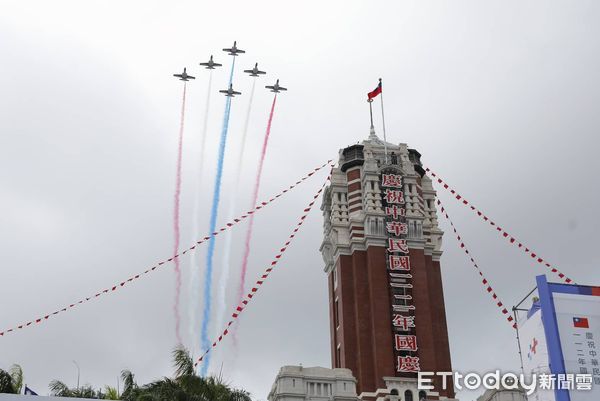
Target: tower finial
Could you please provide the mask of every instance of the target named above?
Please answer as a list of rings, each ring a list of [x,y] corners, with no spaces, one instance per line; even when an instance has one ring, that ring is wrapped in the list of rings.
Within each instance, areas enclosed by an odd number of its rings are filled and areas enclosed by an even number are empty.
[[[369,140],[374,141],[379,141],[379,139],[376,134],[375,131],[373,122],[372,105],[373,100],[374,99],[370,98],[368,99],[370,114],[370,125]]]
[[[373,124],[372,105],[372,101],[373,101],[370,97],[368,100],[369,105],[370,117],[370,129],[369,140],[378,139],[375,133],[374,124]]]
[[[374,141],[379,141],[379,139],[376,134],[373,126],[370,127],[369,140]]]

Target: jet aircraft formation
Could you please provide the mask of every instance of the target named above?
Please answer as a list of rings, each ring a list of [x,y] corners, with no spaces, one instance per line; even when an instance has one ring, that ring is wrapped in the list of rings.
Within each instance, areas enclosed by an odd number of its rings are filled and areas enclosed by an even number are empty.
[[[222,50],[228,54],[235,57],[246,52],[245,51],[237,47],[237,41],[234,41],[233,46],[229,48],[223,48]],[[222,66],[222,64],[215,62],[212,55],[211,54],[209,60],[198,64],[206,69],[212,70]],[[253,77],[258,77],[267,73],[265,71],[259,70],[258,63],[255,63],[254,67],[243,71]],[[241,92],[233,90],[233,84],[230,84],[228,88],[218,91],[228,97],[233,97],[237,95],[241,95]],[[288,89],[279,85],[279,79],[277,79],[275,84],[266,86],[264,87],[275,93],[281,93],[281,91],[286,91]],[[187,73],[186,69],[185,67],[181,74],[174,74],[172,75],[182,81],[187,81],[195,79],[195,77]]]
[[[227,139],[232,98],[243,94],[233,88],[233,79],[236,61],[236,57],[245,53],[234,40],[232,47],[221,49],[228,55],[234,57],[231,61],[231,72],[228,76],[227,88],[218,91],[226,96],[225,107],[217,157],[217,165],[212,206],[210,210],[210,225],[209,232],[215,232],[219,205],[225,156],[225,147]],[[211,325],[212,303],[212,285],[214,245],[214,237],[211,237],[206,258],[206,264],[203,295],[204,305],[200,337],[201,347],[206,348],[210,346],[209,337],[209,329]],[[185,67],[182,73],[172,75],[184,82],[183,88],[177,168],[177,182],[175,200],[174,226],[175,248],[174,253],[178,254],[179,244],[179,208],[181,185],[181,169],[183,134],[187,82],[196,78],[188,73]],[[278,94],[287,89],[280,85],[278,78],[275,83],[264,87],[274,93],[263,143],[253,193],[254,199],[252,205],[256,204],[264,161]],[[180,334],[179,298],[181,283],[181,275],[176,264],[176,296],[174,306],[176,325],[176,334],[179,340]],[[249,97],[247,117],[242,140],[242,147],[237,165],[239,178],[241,171],[244,141],[246,136],[256,81],[254,79]],[[223,66],[210,55],[209,61],[198,63],[201,67],[211,71]],[[242,71],[255,79],[267,73],[259,68],[256,62],[253,67]],[[243,258],[240,288],[244,288],[245,273],[248,260],[248,248]],[[212,74],[209,79],[207,100],[204,121],[208,119]],[[250,240],[252,236],[252,223],[250,223],[246,236],[246,244],[250,244]],[[207,372],[210,354],[203,364],[202,376]],[[199,305],[194,304],[191,308],[194,316],[198,315]],[[203,144],[206,137],[206,123],[201,140]],[[199,283],[199,277],[192,275],[191,281]],[[220,285],[222,300],[225,296],[224,287]],[[219,310],[216,316],[224,316],[224,310]],[[231,210],[235,210],[235,195],[232,202]],[[224,299],[218,308],[225,309]],[[238,296],[242,302],[242,292]],[[195,201],[195,205],[200,204]]]

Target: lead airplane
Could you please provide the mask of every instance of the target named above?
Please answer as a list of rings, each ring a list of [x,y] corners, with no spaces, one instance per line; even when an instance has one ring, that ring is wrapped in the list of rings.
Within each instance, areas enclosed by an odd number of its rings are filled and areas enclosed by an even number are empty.
[[[195,77],[188,74],[187,75],[186,69],[185,67],[183,73],[179,74],[174,74],[172,75],[183,81],[187,81],[191,79],[195,79]]]
[[[279,84],[279,80],[278,78],[276,82],[274,85],[270,86],[265,86],[265,88],[272,90],[270,91],[275,93],[279,93],[282,91],[287,91],[287,88],[281,87]]]
[[[234,43],[232,47],[231,48],[227,48],[221,49],[224,51],[228,53],[229,55],[236,56],[239,54],[245,53],[245,51],[237,48],[237,45],[235,40]]]
[[[260,75],[263,75],[267,73],[264,71],[260,71],[257,66],[258,64],[259,63],[255,63],[255,65],[253,69],[248,70],[244,70],[245,73],[249,73],[250,76],[257,77]]]
[[[204,63],[199,63],[199,65],[204,66],[205,66],[206,69],[215,69],[215,67],[219,67],[223,65],[222,64],[214,62],[213,59],[213,55],[211,55],[209,61]]]
[[[232,84],[230,84],[228,89],[226,90],[221,90],[219,91],[220,93],[224,93],[226,97],[235,97],[235,95],[241,95],[241,92],[234,91],[232,87]]]

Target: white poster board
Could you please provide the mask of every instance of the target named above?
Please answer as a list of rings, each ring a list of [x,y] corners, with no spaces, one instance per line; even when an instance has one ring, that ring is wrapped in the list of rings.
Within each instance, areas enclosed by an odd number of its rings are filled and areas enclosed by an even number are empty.
[[[591,391],[569,391],[571,401],[600,401],[600,296],[577,294],[554,293],[553,295],[560,341],[566,372],[576,374],[592,374],[593,382]]]

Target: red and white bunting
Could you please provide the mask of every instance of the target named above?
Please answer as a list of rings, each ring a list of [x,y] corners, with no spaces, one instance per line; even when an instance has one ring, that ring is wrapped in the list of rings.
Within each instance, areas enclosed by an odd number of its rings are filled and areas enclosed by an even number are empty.
[[[459,194],[435,173],[428,168],[425,170],[440,184],[447,190],[458,200],[464,205],[470,207],[470,209],[491,226],[495,227],[496,231],[509,241],[511,244],[515,245],[537,262],[548,268],[551,272],[555,274],[566,283],[570,285],[574,281],[568,277],[542,258],[536,253],[528,247],[523,244],[488,217],[482,212]]]
[[[513,317],[495,292],[489,282],[483,274],[481,270],[459,234],[442,203],[437,199],[437,205],[441,207],[440,213],[448,220],[461,248],[469,258],[474,268],[476,269],[482,280],[482,283],[485,288],[487,293],[489,293],[497,307],[498,307],[502,314],[515,330],[517,327]]]
[[[54,316],[70,310],[82,304],[96,299],[106,294],[112,293],[139,279],[161,267],[195,249],[199,245],[207,241],[232,227],[266,206],[270,204],[305,181],[319,171],[327,166],[334,167],[332,160],[328,160],[326,163],[314,169],[296,182],[269,199],[256,205],[253,209],[234,219],[215,232],[197,241],[194,245],[183,251],[169,258],[158,263],[150,268],[129,278],[86,297],[55,311],[16,326],[0,331],[0,338],[8,334],[45,321]]]
[[[212,349],[216,348],[219,343],[229,334],[229,328],[238,318],[256,294],[270,274],[275,266],[276,266],[296,235],[323,190],[330,179],[330,175],[314,196],[312,200],[304,210],[298,222],[287,239],[282,248],[280,248],[279,252],[274,258],[268,267],[256,282],[255,285],[235,309],[231,316],[231,320],[227,324],[225,328],[221,334],[212,344],[197,360],[194,364],[196,367]]]

